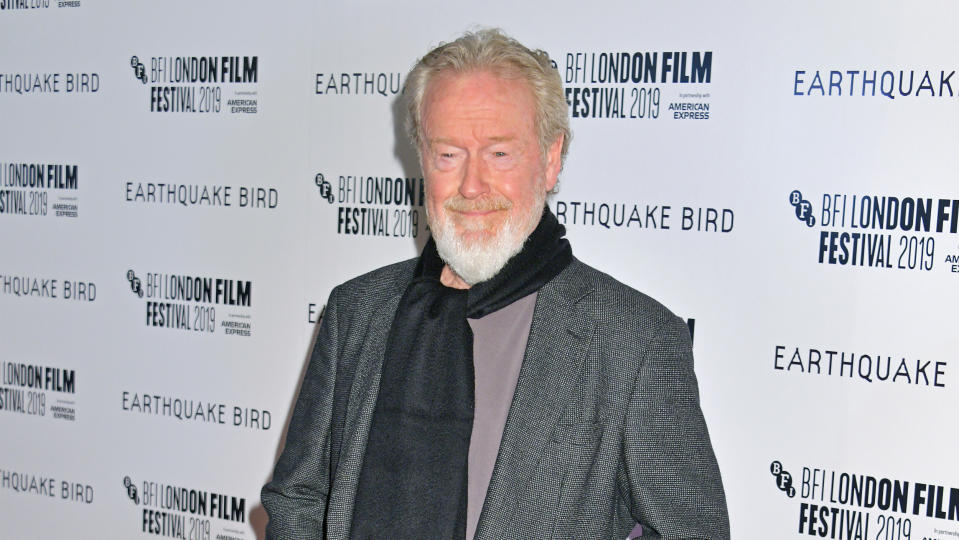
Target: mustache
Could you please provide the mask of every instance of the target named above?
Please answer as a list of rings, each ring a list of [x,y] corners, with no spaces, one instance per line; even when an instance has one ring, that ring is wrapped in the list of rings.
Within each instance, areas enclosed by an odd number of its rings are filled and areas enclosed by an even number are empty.
[[[508,210],[514,205],[510,200],[501,195],[486,196],[475,199],[466,199],[459,194],[445,201],[443,207],[448,211],[464,212]]]

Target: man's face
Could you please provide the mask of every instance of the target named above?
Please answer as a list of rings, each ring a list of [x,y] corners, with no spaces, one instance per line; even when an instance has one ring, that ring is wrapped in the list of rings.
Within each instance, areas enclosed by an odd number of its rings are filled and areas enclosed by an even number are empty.
[[[560,168],[561,137],[550,146],[545,157],[541,153],[536,131],[534,98],[527,82],[521,79],[502,78],[489,72],[480,71],[466,74],[442,74],[431,82],[424,97],[422,111],[423,146],[421,150],[421,162],[426,180],[427,210],[429,222],[441,256],[465,282],[472,284],[492,277],[517,252],[539,221],[547,192],[555,186]]]

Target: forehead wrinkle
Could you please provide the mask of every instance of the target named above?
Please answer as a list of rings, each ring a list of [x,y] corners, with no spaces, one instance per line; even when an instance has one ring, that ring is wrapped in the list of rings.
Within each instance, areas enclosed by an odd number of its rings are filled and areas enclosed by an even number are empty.
[[[481,138],[485,144],[495,144],[516,141],[517,137],[513,135],[502,135],[500,136],[490,136]],[[432,137],[427,139],[428,145],[444,144],[452,146],[460,146],[455,139],[448,137]]]
[[[425,145],[446,144],[459,147],[472,146],[471,142],[479,142],[482,146],[525,139],[519,134],[512,131],[529,127],[535,132],[535,110],[520,110],[518,118],[512,111],[504,118],[502,108],[512,109],[517,100],[525,102],[533,96],[527,96],[528,89],[516,97],[504,97],[501,86],[490,90],[488,76],[493,76],[493,83],[515,83],[513,79],[498,77],[493,73],[443,74],[429,84],[425,94],[421,111],[423,141]]]

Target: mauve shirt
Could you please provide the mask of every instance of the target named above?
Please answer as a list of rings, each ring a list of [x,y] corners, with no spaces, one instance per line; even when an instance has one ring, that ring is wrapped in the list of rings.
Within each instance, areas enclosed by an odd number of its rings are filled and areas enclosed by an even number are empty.
[[[473,426],[468,457],[468,495],[466,540],[473,540],[485,499],[524,356],[531,325],[537,294],[535,292],[497,311],[478,319],[467,319],[474,335],[473,350],[475,378],[475,402]]]

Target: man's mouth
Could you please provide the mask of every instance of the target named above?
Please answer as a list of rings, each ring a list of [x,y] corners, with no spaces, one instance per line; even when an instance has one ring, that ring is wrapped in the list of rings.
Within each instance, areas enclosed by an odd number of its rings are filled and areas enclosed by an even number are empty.
[[[508,199],[502,198],[466,200],[461,197],[456,197],[448,200],[444,203],[444,208],[448,211],[455,212],[470,217],[481,217],[499,211],[508,210],[512,207],[512,203]]]

